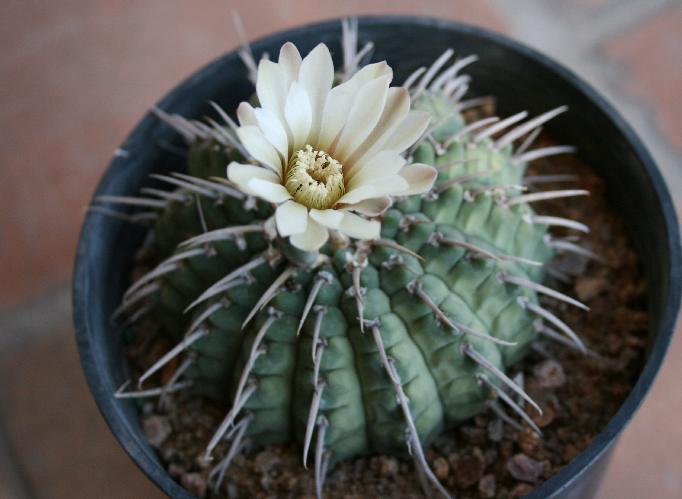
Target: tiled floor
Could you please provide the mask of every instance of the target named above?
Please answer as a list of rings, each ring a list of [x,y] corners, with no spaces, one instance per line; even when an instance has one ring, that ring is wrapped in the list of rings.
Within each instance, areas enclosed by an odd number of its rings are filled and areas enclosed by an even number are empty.
[[[153,498],[161,496],[128,459],[111,436],[88,393],[76,356],[66,290],[82,209],[116,146],[147,108],[181,78],[239,42],[230,21],[230,7],[239,9],[250,38],[322,18],[361,13],[412,13],[467,21],[510,34],[560,59],[608,96],[648,144],[667,178],[678,207],[682,206],[682,178],[680,133],[682,106],[678,90],[682,85],[682,7],[678,0],[564,0],[408,1],[355,0],[344,2],[261,0],[242,1],[206,0],[195,2],[176,0],[9,0],[0,17],[0,94],[3,104],[0,110],[0,173],[0,294],[0,499],[58,498]],[[682,428],[678,423],[682,408],[682,336],[678,335],[653,391],[621,439],[599,496],[607,499],[682,498]]]

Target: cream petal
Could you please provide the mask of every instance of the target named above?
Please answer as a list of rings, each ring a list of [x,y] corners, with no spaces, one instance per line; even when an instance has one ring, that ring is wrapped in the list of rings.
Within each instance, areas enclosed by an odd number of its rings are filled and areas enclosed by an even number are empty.
[[[384,150],[360,164],[347,175],[348,181],[348,191],[365,184],[371,183],[381,178],[397,174],[407,161],[401,155],[394,151],[388,150]]]
[[[364,158],[372,155],[381,150],[383,145],[404,119],[408,113],[410,108],[410,100],[409,91],[402,87],[393,87],[388,90],[386,101],[382,115],[374,129],[363,143],[354,152],[347,160],[352,172],[353,166]]]
[[[422,164],[412,164],[405,167],[400,171],[399,175],[408,181],[409,187],[406,191],[401,194],[405,195],[420,194],[431,189],[438,175],[438,171],[433,166]]]
[[[412,110],[408,114],[382,146],[385,149],[390,149],[402,152],[416,142],[422,135],[428,126],[430,118],[430,114],[425,111],[420,111]]]
[[[287,134],[279,119],[269,110],[260,108],[256,108],[253,112],[259,126],[265,138],[281,155],[284,161],[288,161],[289,154],[288,151],[288,143]]]
[[[261,107],[269,110],[282,120],[284,116],[283,112],[290,81],[280,65],[266,59],[261,59],[258,68],[258,72],[256,86],[256,91]]]
[[[346,122],[334,151],[334,157],[344,165],[345,161],[368,136],[376,125],[383,111],[389,87],[389,76],[384,76],[373,80],[364,85],[355,97],[354,102],[347,117]]]
[[[300,149],[304,146],[311,128],[312,118],[312,113],[310,101],[304,88],[297,82],[293,82],[288,94],[285,106],[285,114],[288,125],[292,135],[293,144],[289,154]]]
[[[349,80],[331,89],[327,97],[323,111],[318,138],[316,142],[319,148],[328,152],[346,122],[351,107],[361,87],[374,79],[385,77],[392,78],[392,69],[384,62],[366,65]]]
[[[247,102],[241,102],[237,109],[237,115],[240,125],[245,126],[256,126],[258,123],[256,117],[254,108]]]
[[[381,226],[381,222],[374,220],[368,220],[362,217],[346,211],[342,222],[339,228],[341,232],[351,237],[358,239],[375,239],[380,236]]]
[[[333,209],[320,210],[314,209],[310,209],[310,218],[327,227],[331,229],[338,229],[340,225],[344,215],[341,211]]]
[[[267,201],[274,203],[281,203],[291,198],[291,195],[283,185],[258,178],[253,178],[247,182],[246,189],[255,196],[259,197]]]
[[[341,84],[331,89],[327,97],[324,108],[316,142],[319,149],[327,151],[343,126],[345,117],[345,113],[350,105],[352,98],[352,94],[346,84]]]
[[[278,232],[282,237],[286,237],[290,235],[303,233],[306,229],[308,221],[308,211],[306,207],[292,200],[290,200],[278,206],[275,213],[275,219]]]
[[[347,192],[338,200],[337,199],[337,204],[341,205],[346,204],[352,204],[357,203],[363,200],[379,196],[376,191],[373,185],[364,185]]]
[[[278,62],[281,67],[284,74],[291,82],[297,79],[302,60],[299,51],[293,43],[287,42],[282,46],[280,50]]]
[[[392,198],[388,195],[383,197],[375,198],[365,200],[352,205],[347,205],[339,208],[343,210],[350,210],[355,211],[363,215],[373,217],[381,215],[392,205]]]
[[[237,134],[244,147],[254,158],[270,168],[274,171],[281,177],[282,173],[282,161],[275,148],[267,141],[259,128],[255,126],[242,126],[237,129]]]
[[[290,241],[292,245],[304,251],[316,251],[326,242],[329,236],[327,228],[318,223],[314,220],[309,218],[307,224],[306,230],[304,233],[292,235]]]
[[[303,59],[298,76],[298,81],[305,90],[309,98],[312,112],[312,120],[310,133],[308,139],[308,143],[314,143],[318,140],[321,118],[327,97],[333,85],[334,73],[334,68],[332,59],[329,50],[325,44],[320,43]]]
[[[247,186],[249,181],[254,178],[258,178],[272,183],[279,184],[280,182],[279,176],[271,170],[267,168],[247,164],[243,164],[235,162],[231,162],[227,168],[227,178],[238,186],[240,190],[244,191],[248,194],[256,194],[247,190]]]
[[[392,80],[393,74],[392,68],[384,61],[374,63],[363,66],[349,81],[361,86],[365,83],[373,79],[379,78],[384,76],[388,76],[390,81]]]
[[[383,178],[378,182],[372,184],[376,193],[376,196],[382,196],[387,195],[392,196],[401,195],[405,195],[410,187],[407,179],[399,175],[395,175]]]

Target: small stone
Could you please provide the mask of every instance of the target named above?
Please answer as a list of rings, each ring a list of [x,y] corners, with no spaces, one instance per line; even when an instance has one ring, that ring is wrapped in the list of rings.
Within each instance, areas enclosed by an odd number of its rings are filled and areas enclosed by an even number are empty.
[[[450,472],[450,468],[447,460],[442,457],[437,457],[433,462],[432,467],[433,465],[433,470],[435,474],[439,480],[444,480],[448,477]]]
[[[178,478],[182,476],[184,472],[184,469],[180,465],[173,463],[168,466],[168,471],[171,476],[175,478]]]
[[[182,486],[186,489],[192,494],[199,498],[205,497],[207,489],[207,484],[205,478],[201,474],[197,473],[188,473],[181,477],[181,482]]]
[[[253,461],[254,467],[258,472],[263,473],[268,473],[271,468],[277,464],[278,459],[276,454],[270,450],[266,449],[258,453]]]
[[[237,487],[234,483],[228,483],[226,488],[227,490],[227,495],[229,499],[237,499],[239,496],[239,491]]]
[[[524,454],[520,453],[511,457],[506,464],[506,468],[515,479],[530,482],[534,482],[538,480],[543,470],[542,465],[533,459]]]
[[[478,483],[484,472],[485,464],[481,456],[479,455],[455,455],[454,459],[450,459],[457,484],[462,488],[466,488]]]
[[[534,487],[528,484],[524,483],[519,483],[511,490],[509,494],[509,498],[519,498],[527,495],[532,492]]]
[[[143,424],[143,430],[146,438],[152,447],[159,448],[168,437],[172,431],[172,428],[167,418],[163,416],[155,415],[144,417]]]
[[[463,435],[471,444],[478,445],[486,443],[487,431],[486,427],[463,426],[460,430]]]
[[[581,276],[576,279],[575,286],[575,291],[579,300],[584,301],[588,301],[599,295],[606,287],[606,282],[604,278],[597,276],[593,277],[585,276]]]
[[[543,415],[537,414],[533,415],[533,419],[539,428],[544,428],[550,425],[554,420],[556,416],[555,410],[550,406],[542,406],[543,411]]]
[[[502,419],[497,418],[490,421],[488,425],[488,438],[494,442],[498,442],[502,440],[504,433],[504,429]]]
[[[495,497],[496,489],[496,479],[494,474],[490,473],[483,476],[479,481],[478,488],[480,497],[484,499],[490,499]]]
[[[285,491],[290,492],[294,491],[298,482],[296,476],[292,474],[288,474],[280,479],[281,486]]]
[[[385,456],[382,456],[380,462],[379,469],[382,476],[391,476],[395,475],[398,471],[399,467],[397,460],[393,458]]]
[[[549,359],[534,365],[533,372],[539,387],[547,389],[556,389],[564,385],[566,380],[566,376],[562,367],[556,360]]]
[[[527,454],[534,454],[537,450],[542,444],[542,438],[534,431],[528,427],[524,427],[523,431],[519,433],[518,440],[519,446],[522,451]]]

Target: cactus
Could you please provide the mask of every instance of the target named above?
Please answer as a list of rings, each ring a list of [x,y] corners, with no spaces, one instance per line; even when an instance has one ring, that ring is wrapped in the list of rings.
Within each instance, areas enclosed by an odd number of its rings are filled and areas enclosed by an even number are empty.
[[[144,188],[141,197],[102,196],[97,201],[143,207],[127,219],[150,225],[149,245],[145,250],[157,264],[128,289],[116,314],[132,324],[145,314],[156,320],[177,344],[140,378],[140,386],[177,356],[183,359],[169,383],[157,389],[118,391],[119,397],[165,396],[183,388],[225,403],[228,413],[205,450],[208,459],[219,442],[231,442],[228,453],[210,475],[217,489],[232,459],[248,440],[256,446],[299,441],[305,466],[312,455],[319,497],[327,468],[340,460],[367,453],[411,454],[417,467],[444,496],[449,495],[428,467],[423,449],[441,432],[489,408],[507,417],[503,404],[539,433],[532,419],[508,392],[513,392],[537,411],[541,409],[505,372],[522,357],[539,333],[570,341],[577,349],[586,349],[572,329],[539,303],[540,294],[586,309],[581,303],[541,284],[546,265],[557,250],[586,252],[570,241],[552,238],[548,231],[554,225],[585,232],[583,224],[561,218],[536,215],[531,204],[546,199],[587,194],[583,190],[531,191],[524,176],[527,163],[542,156],[571,152],[569,147],[528,150],[543,124],[566,109],[562,107],[528,120],[525,112],[500,120],[490,116],[467,124],[463,112],[480,101],[463,101],[469,78],[458,73],[476,57],[463,58],[443,70],[453,51],[447,50],[429,69],[416,71],[402,86],[410,92],[413,109],[430,114],[430,126],[407,152],[408,161],[434,166],[438,179],[425,193],[394,197],[392,206],[378,216],[382,226],[379,237],[356,239],[335,234],[317,251],[304,250],[279,233],[272,205],[224,179],[226,164],[249,158],[235,123],[221,108],[214,107],[226,125],[193,121],[156,109],[157,116],[176,129],[188,142],[188,172],[151,176],[171,189]],[[356,51],[356,25],[344,23],[344,70],[336,79],[345,82],[357,72],[366,50]],[[244,52],[250,68],[256,63]],[[109,207],[92,207],[111,214]]]

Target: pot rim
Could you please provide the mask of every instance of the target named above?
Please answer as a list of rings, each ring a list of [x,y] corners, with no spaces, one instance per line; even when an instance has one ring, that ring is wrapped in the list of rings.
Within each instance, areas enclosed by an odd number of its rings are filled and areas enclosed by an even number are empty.
[[[604,113],[632,147],[654,189],[665,224],[666,240],[668,254],[667,277],[670,283],[658,331],[644,366],[632,390],[610,421],[588,446],[556,474],[538,486],[528,497],[535,498],[551,497],[560,493],[577,479],[611,447],[620,433],[638,409],[658,374],[672,337],[680,303],[681,287],[674,284],[682,281],[682,255],[677,217],[671,197],[662,176],[649,152],[630,126],[605,98],[575,73],[546,55],[522,43],[487,29],[454,21],[420,16],[388,15],[357,16],[360,29],[397,24],[408,24],[427,26],[468,34],[507,50],[521,54],[560,76]],[[123,415],[120,402],[113,397],[112,386],[100,375],[104,368],[96,363],[93,351],[98,348],[88,318],[88,303],[90,299],[88,272],[90,265],[87,257],[95,218],[87,216],[81,230],[75,262],[72,292],[75,329],[81,363],[91,392],[103,417],[125,451],[139,467],[163,492],[174,497],[186,499],[193,497],[164,471],[157,459],[132,436],[133,428]],[[165,109],[172,108],[189,88],[215,73],[224,62],[238,57],[234,49],[204,66],[177,85],[156,106]],[[338,29],[341,20],[337,18],[277,32],[250,42],[253,52],[260,53],[264,47],[282,39],[288,33],[303,34]],[[149,111],[125,140],[121,148],[128,149],[153,125],[154,121]],[[96,190],[96,196],[106,187],[120,158],[113,158]]]

